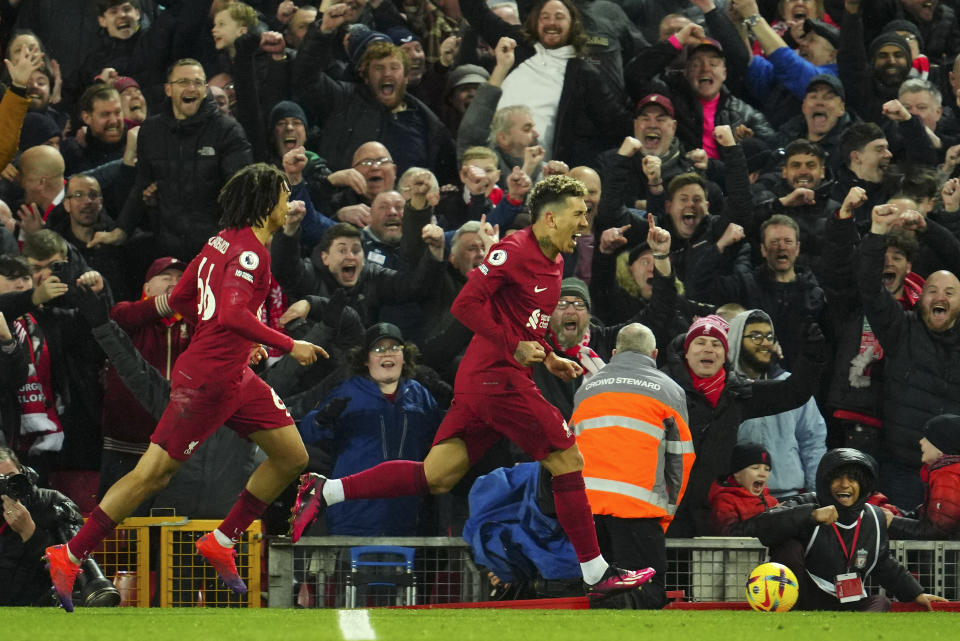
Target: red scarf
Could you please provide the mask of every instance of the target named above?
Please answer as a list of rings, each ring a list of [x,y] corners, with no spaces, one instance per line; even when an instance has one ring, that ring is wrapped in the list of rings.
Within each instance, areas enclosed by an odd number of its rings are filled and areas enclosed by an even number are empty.
[[[712,407],[716,407],[725,385],[726,371],[722,366],[715,375],[707,378],[702,378],[698,376],[690,369],[688,364],[684,363],[691,378],[694,388],[701,392],[706,398]]]
[[[266,325],[280,332],[285,334],[286,332],[279,320],[286,309],[289,306],[287,298],[279,283],[271,275],[271,283],[264,303],[260,309],[260,320]],[[286,352],[270,347],[265,346],[269,357],[282,357]]]
[[[63,443],[63,430],[59,420],[52,383],[51,368],[51,361],[47,345],[40,329],[32,315],[27,314],[15,320],[14,325],[18,340],[26,349],[30,359],[27,381],[16,391],[21,410],[21,417],[19,434],[14,435],[14,449],[21,453],[37,454],[41,452],[56,452],[61,450]]]
[[[560,346],[560,342],[553,329],[548,327],[547,332],[547,337],[554,345],[558,346],[558,350],[567,357],[582,365],[585,370],[585,378],[597,372],[606,364],[597,353],[589,346],[590,338],[590,333],[589,328],[586,329],[584,336],[581,342],[569,348],[564,349]]]

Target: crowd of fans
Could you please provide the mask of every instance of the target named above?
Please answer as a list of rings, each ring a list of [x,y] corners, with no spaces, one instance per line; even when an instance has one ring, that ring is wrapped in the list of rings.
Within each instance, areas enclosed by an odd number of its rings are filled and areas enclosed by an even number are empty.
[[[851,446],[879,460],[878,485],[899,520],[891,532],[954,539],[960,531],[960,422],[940,421],[931,440],[924,424],[960,409],[960,155],[960,26],[951,1],[874,0],[865,12],[859,0],[519,0],[350,0],[313,6],[304,1],[0,0],[0,44],[6,57],[0,111],[0,438],[47,483],[70,486],[80,507],[89,507],[98,489],[66,481],[99,471],[101,491],[130,469],[147,446],[157,410],[143,395],[164,395],[172,364],[190,340],[190,327],[167,306],[167,298],[189,262],[218,229],[218,191],[235,171],[256,161],[281,167],[298,202],[270,247],[274,283],[260,316],[266,324],[325,347],[332,357],[306,369],[275,353],[257,368],[300,422],[314,472],[350,473],[391,459],[423,457],[449,400],[459,360],[472,335],[449,311],[460,289],[498,239],[531,223],[524,199],[536,180],[565,173],[585,183],[590,229],[565,258],[563,289],[547,335],[555,350],[582,365],[588,378],[609,362],[617,330],[640,321],[656,335],[658,365],[686,392],[696,463],[670,535],[718,535],[731,521],[711,513],[709,492],[741,468],[730,467],[736,441],[756,443],[777,462],[759,499],[760,508],[816,488],[818,463],[828,447]],[[472,474],[446,499],[350,505],[350,512],[329,511],[330,532],[367,535],[460,534]],[[196,474],[225,491],[169,499],[196,514],[226,512],[255,451],[220,441],[197,448],[205,467]],[[545,397],[569,419],[579,381],[563,382],[537,367],[533,375]],[[140,358],[121,367],[107,356],[124,334],[104,330],[113,320],[132,342]],[[523,456],[506,444],[489,453],[479,472],[518,462]],[[648,243],[650,225],[669,231],[670,243]],[[135,381],[145,367],[160,374],[140,391]]]

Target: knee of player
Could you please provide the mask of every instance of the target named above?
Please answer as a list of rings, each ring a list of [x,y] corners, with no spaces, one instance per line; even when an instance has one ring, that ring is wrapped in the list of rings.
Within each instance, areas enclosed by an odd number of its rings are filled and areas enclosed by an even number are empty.
[[[428,478],[428,486],[430,494],[434,495],[445,494],[451,491],[456,484],[458,479],[449,476],[432,479]]]

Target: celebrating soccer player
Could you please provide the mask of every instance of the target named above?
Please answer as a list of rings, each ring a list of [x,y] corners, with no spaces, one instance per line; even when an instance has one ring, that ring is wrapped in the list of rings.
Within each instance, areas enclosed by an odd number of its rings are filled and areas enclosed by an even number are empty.
[[[269,457],[255,470],[231,511],[217,529],[197,540],[197,551],[208,560],[226,584],[237,593],[246,593],[246,586],[236,571],[234,546],[245,530],[305,467],[308,457],[292,418],[276,393],[250,370],[251,349],[258,359],[264,345],[288,352],[302,365],[312,364],[318,356],[329,357],[323,349],[308,342],[296,341],[262,324],[256,316],[270,285],[270,255],[264,246],[283,225],[288,211],[289,187],[283,173],[265,164],[255,164],[238,171],[225,185],[218,196],[223,231],[209,239],[202,251],[193,259],[168,300],[170,307],[196,325],[189,348],[178,357],[171,378],[170,402],[151,437],[151,443],[134,469],[112,486],[79,532],[66,544],[49,547],[46,552],[53,584],[64,609],[72,611],[72,592],[80,561],[89,555],[109,533],[143,501],[163,489],[176,470],[219,425],[225,425],[258,445]]]

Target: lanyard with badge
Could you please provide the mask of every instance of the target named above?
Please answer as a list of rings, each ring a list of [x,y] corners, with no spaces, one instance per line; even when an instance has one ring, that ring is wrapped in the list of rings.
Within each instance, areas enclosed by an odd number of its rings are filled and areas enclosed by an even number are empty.
[[[858,574],[850,571],[853,558],[855,552],[861,524],[862,517],[858,517],[856,526],[849,551],[846,546],[836,524],[831,524],[839,542],[846,562],[846,573],[837,575],[835,581],[836,595],[841,603],[853,602],[862,599],[864,595],[862,580]]]

